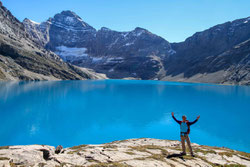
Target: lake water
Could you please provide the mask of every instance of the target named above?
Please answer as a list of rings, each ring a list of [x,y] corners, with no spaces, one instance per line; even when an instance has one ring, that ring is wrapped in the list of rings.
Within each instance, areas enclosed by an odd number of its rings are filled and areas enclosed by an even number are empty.
[[[250,152],[250,128],[249,124],[250,114],[250,87],[244,86],[227,86],[204,84],[198,84],[155,81],[100,80],[96,81],[87,80],[89,81],[52,81],[30,82],[0,82],[0,145],[20,145],[33,144],[62,145],[66,147],[83,144],[96,144],[131,138],[139,138],[144,137],[164,139],[179,140],[179,126],[174,121],[171,116],[171,112],[174,112],[179,120],[184,113],[188,118],[191,122],[199,115],[201,116],[200,120],[195,124],[191,126],[190,141],[200,144],[214,146],[223,146],[242,151]]]

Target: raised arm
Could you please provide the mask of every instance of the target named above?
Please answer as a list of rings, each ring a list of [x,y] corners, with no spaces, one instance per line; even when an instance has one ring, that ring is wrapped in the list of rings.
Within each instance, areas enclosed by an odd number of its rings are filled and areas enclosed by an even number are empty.
[[[192,122],[187,123],[190,125],[193,125],[195,123],[199,120],[200,116],[198,116],[197,119]]]
[[[177,120],[175,117],[173,112],[172,111],[172,116],[175,121],[179,124],[181,124],[181,121]]]

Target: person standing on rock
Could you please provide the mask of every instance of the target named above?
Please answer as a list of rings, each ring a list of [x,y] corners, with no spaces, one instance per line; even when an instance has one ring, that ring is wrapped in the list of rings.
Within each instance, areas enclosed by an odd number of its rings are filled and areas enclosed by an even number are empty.
[[[183,152],[180,154],[185,155],[186,155],[185,139],[186,141],[190,151],[191,155],[194,157],[189,136],[190,130],[190,126],[197,122],[199,120],[200,116],[198,116],[196,120],[192,122],[189,122],[184,114],[182,117],[182,121],[177,120],[175,117],[173,112],[172,111],[172,116],[175,121],[179,124],[180,124],[180,130],[182,149]]]

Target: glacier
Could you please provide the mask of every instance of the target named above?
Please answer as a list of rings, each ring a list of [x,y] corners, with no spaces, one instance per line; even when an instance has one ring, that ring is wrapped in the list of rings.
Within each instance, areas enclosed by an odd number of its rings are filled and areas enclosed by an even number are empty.
[[[87,48],[81,48],[71,47],[73,48],[64,46],[58,46],[57,48],[56,46],[56,51],[55,53],[59,55],[62,59],[66,61],[75,60],[81,57],[86,57],[88,56],[87,52],[86,54]]]

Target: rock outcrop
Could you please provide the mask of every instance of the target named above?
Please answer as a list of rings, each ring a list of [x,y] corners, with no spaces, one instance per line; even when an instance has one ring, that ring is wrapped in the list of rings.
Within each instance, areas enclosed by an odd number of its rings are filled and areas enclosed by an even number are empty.
[[[5,7],[1,5],[0,8],[0,80],[69,80],[92,79],[97,79],[106,78],[106,76],[101,74],[96,73],[91,70],[85,69],[63,62],[61,58],[54,53],[45,49],[35,40],[28,34],[23,24],[16,19]],[[36,35],[40,36],[41,34]]]
[[[140,139],[132,139],[97,145],[81,145],[63,149],[61,153],[55,155],[55,148],[51,146],[41,145],[17,146],[10,146],[0,147],[0,166],[45,166],[65,166],[103,167],[149,167],[156,166],[160,167],[187,166],[200,166],[204,167],[223,166],[250,166],[250,154],[224,148],[204,146],[192,143],[195,154],[195,158],[189,155],[181,156],[180,154],[180,142],[178,141],[163,140],[144,138]]]

